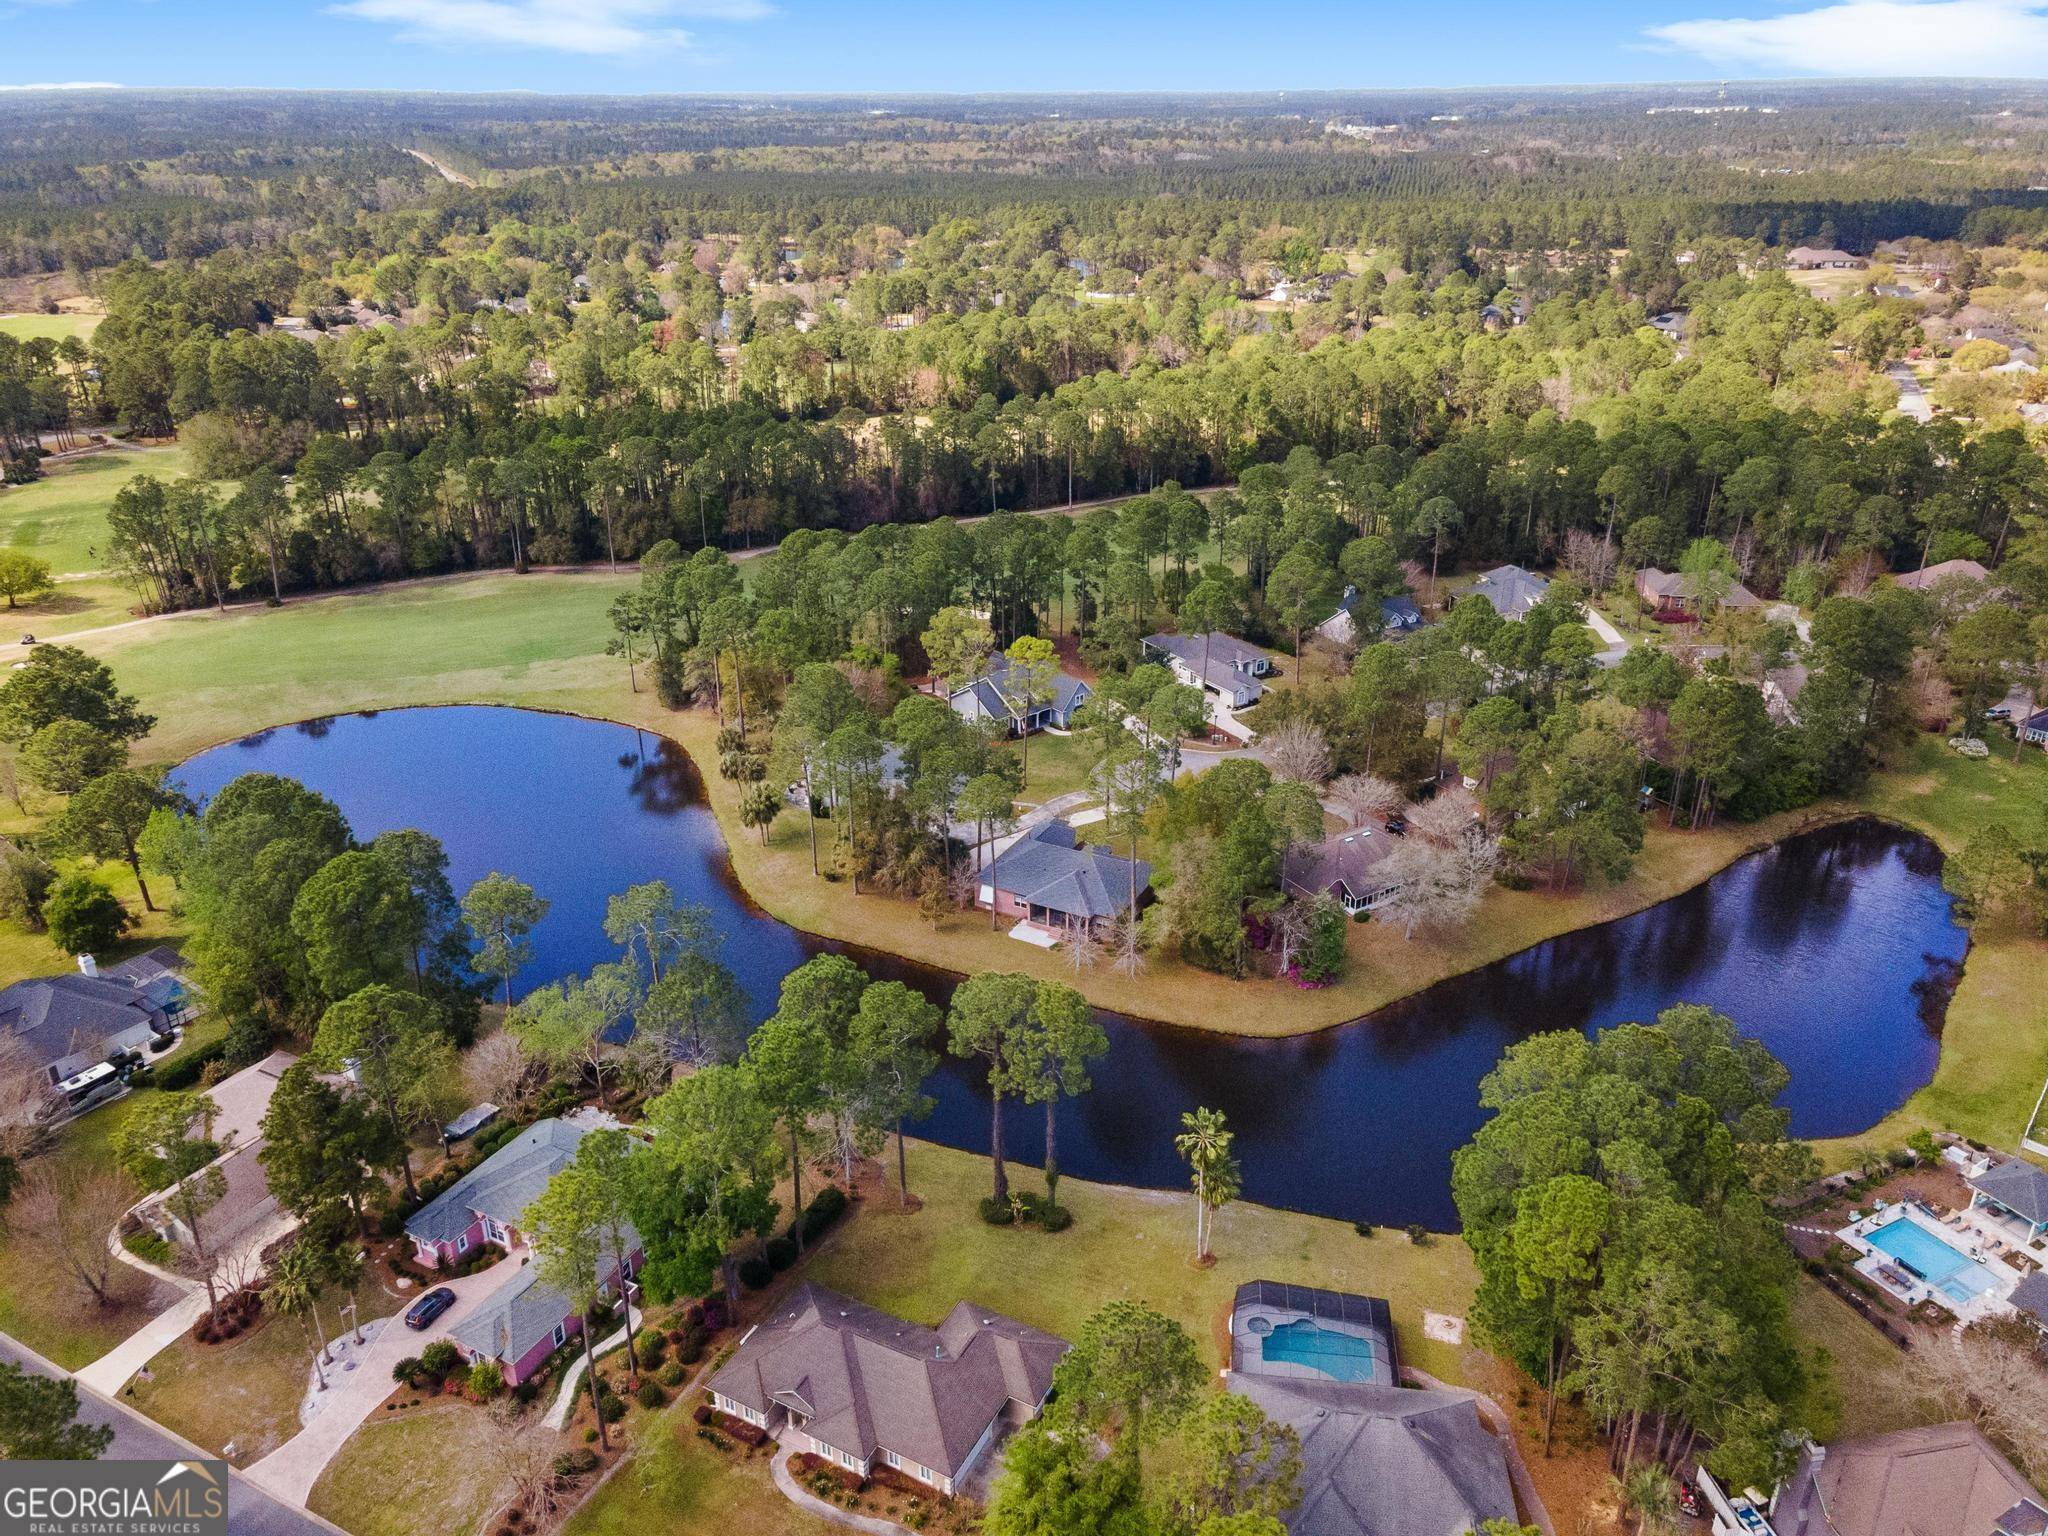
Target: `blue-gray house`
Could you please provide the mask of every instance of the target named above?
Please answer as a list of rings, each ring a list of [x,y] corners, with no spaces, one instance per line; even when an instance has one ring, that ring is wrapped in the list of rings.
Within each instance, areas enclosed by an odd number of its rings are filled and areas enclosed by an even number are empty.
[[[1012,680],[1012,666],[1003,656],[996,656],[982,676],[948,696],[952,709],[970,722],[985,719],[1001,721],[1011,735],[1024,735],[1052,726],[1065,730],[1070,727],[1075,713],[1092,692],[1088,684],[1062,671],[1055,676],[1049,695],[1027,704]]]

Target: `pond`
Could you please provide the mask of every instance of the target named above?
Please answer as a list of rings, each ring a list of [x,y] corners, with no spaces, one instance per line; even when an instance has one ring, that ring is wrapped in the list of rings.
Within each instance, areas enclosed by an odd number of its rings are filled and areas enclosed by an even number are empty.
[[[1924,837],[1866,819],[1807,833],[1740,861],[1697,888],[1636,915],[1549,941],[1338,1028],[1289,1041],[1251,1041],[1103,1016],[1112,1048],[1094,1067],[1094,1091],[1061,1109],[1061,1165],[1077,1177],[1178,1188],[1186,1176],[1171,1147],[1182,1111],[1203,1104],[1223,1109],[1238,1137],[1247,1199],[1346,1219],[1453,1229],[1449,1158],[1482,1121],[1476,1086],[1509,1044],[1539,1030],[1646,1020],[1676,1001],[1710,1004],[1769,1045],[1793,1072],[1787,1099],[1799,1135],[1828,1137],[1866,1129],[1932,1076],[1942,1020],[1968,944],[1939,880],[1941,853]],[[637,881],[663,877],[682,896],[708,904],[757,1019],[772,1010],[781,977],[810,954],[841,947],[800,934],[751,906],[730,875],[722,838],[688,757],[662,737],[609,723],[495,707],[443,707],[335,717],[262,733],[193,757],[177,773],[189,793],[205,798],[245,771],[289,775],[335,800],[360,837],[415,825],[443,840],[457,891],[494,869],[524,878],[553,904],[515,985],[523,990],[615,956],[600,927],[607,896]],[[989,1116],[972,1068],[950,1058],[932,1086],[938,1107],[918,1132],[936,1141],[986,1152]],[[874,974],[908,980],[943,1004],[953,978],[887,955],[856,954]],[[1034,1110],[1007,1116],[1008,1149],[1025,1164],[1042,1155],[1042,1117]]]

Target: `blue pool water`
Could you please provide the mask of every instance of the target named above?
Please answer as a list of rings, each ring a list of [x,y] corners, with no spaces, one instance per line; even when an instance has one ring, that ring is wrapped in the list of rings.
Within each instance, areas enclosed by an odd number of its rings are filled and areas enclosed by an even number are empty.
[[[1867,1241],[1874,1247],[1898,1259],[1933,1286],[1956,1300],[1964,1303],[1992,1288],[1995,1282],[1980,1264],[1910,1219],[1898,1219],[1870,1234]]]
[[[1372,1341],[1339,1331],[1322,1329],[1314,1320],[1303,1318],[1275,1326],[1262,1343],[1262,1356],[1266,1361],[1290,1363],[1317,1370],[1334,1379],[1349,1382],[1370,1382],[1375,1380],[1375,1351]]]

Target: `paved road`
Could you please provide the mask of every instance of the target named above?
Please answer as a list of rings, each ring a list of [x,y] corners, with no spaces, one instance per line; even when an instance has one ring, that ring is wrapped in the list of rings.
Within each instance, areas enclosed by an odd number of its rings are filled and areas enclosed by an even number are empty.
[[[1933,415],[1932,405],[1920,381],[1908,365],[1902,362],[1893,362],[1885,370],[1899,389],[1898,409],[1903,414],[1923,423],[1930,421]]]
[[[81,1421],[111,1424],[116,1432],[106,1460],[164,1460],[213,1455],[118,1402],[79,1385],[78,1394]],[[340,1528],[310,1512],[281,1504],[231,1467],[228,1505],[230,1536],[344,1536]],[[46,1376],[62,1378],[68,1374],[5,1334],[0,1334],[0,1360]]]

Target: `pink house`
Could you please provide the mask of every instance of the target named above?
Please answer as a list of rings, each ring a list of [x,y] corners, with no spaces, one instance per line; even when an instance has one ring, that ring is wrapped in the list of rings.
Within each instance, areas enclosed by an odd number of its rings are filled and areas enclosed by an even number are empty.
[[[553,1351],[581,1332],[582,1317],[569,1297],[540,1282],[518,1222],[552,1177],[572,1160],[586,1130],[561,1120],[548,1118],[529,1127],[413,1215],[405,1229],[419,1263],[435,1268],[457,1264],[485,1243],[519,1257],[525,1271],[499,1289],[450,1332],[450,1338],[470,1361],[496,1360],[514,1386],[539,1367]],[[607,1259],[601,1270],[600,1292],[607,1297],[635,1289],[632,1279],[645,1262],[638,1234],[629,1232],[623,1277],[616,1262]]]

